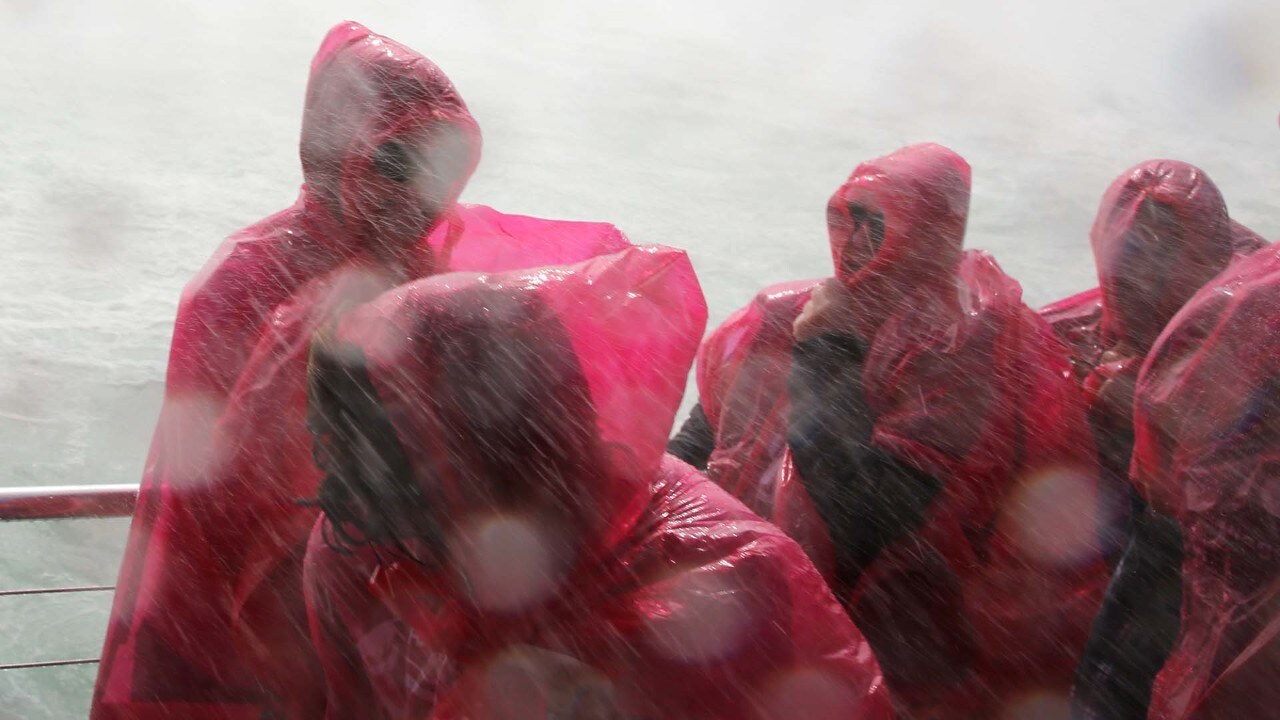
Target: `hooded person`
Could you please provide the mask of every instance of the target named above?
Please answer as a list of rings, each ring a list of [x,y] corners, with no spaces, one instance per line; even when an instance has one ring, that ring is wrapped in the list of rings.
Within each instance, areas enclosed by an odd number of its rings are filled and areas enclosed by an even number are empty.
[[[1073,344],[1102,468],[1103,532],[1101,539],[1105,557],[1118,568],[1079,671],[1074,698],[1077,715],[1092,718],[1146,718],[1152,682],[1177,636],[1180,593],[1181,538],[1175,520],[1147,507],[1128,482],[1133,443],[1133,391],[1142,362],[1166,324],[1203,285],[1233,262],[1258,249],[1263,240],[1229,218],[1221,192],[1201,169],[1178,161],[1152,160],[1131,168],[1114,181],[1105,194],[1090,235],[1099,277],[1095,316],[1077,310]],[[1065,302],[1049,314],[1056,315],[1061,333],[1069,303]]]
[[[1055,333],[1068,349],[1075,377],[1082,384],[1087,377],[1101,362],[1101,356],[1106,349],[1101,331],[1103,323],[1102,292],[1100,287],[1095,287],[1043,306],[1038,312],[1049,322]],[[1268,244],[1265,238],[1232,218],[1229,222],[1233,248],[1233,261],[1247,256]],[[1137,167],[1149,166],[1160,161],[1150,161]],[[1179,165],[1176,161],[1162,161]]]
[[[311,367],[312,426],[325,475],[319,497],[325,513],[315,527],[306,558],[306,588],[312,633],[326,672],[327,717],[410,718],[888,718],[890,704],[873,654],[797,544],[662,449],[705,321],[705,305],[686,255],[663,248],[636,248],[571,266],[495,275],[456,274],[423,280],[386,294],[316,340]]]
[[[301,558],[316,509],[297,506],[296,498],[314,497],[317,480],[305,425],[306,357],[312,332],[349,309],[403,281],[459,264],[517,266],[611,252],[629,244],[614,227],[598,223],[566,223],[506,215],[482,206],[455,206],[456,198],[477,163],[480,147],[479,129],[441,69],[414,51],[351,22],[331,29],[313,62],[305,106],[301,150],[305,182],[296,205],[232,236],[187,287],[180,304],[166,382],[166,397],[147,463],[113,606],[92,711],[94,718],[314,716],[321,697],[318,664],[310,650],[301,595]]]
[[[794,325],[795,343],[788,385],[787,455],[776,483],[775,516],[787,532],[810,539],[810,552],[829,563],[832,586],[873,645],[902,717],[983,718],[1062,707],[1106,579],[1096,544],[1096,458],[1064,349],[1044,322],[1021,302],[1021,289],[987,254],[962,249],[969,200],[970,166],[948,148],[929,144],[911,146],[859,166],[828,203],[828,225],[836,276],[816,286]]]
[[[1109,514],[1116,519],[1103,546],[1114,564],[1128,539],[1128,516],[1132,513],[1127,480],[1132,434],[1128,417],[1132,381],[1156,334],[1196,288],[1226,266],[1267,245],[1263,237],[1229,217],[1221,193],[1202,170],[1184,162],[1152,159],[1127,170],[1114,181],[1102,199],[1091,235],[1100,286],[1050,304],[1039,310],[1071,353],[1074,374],[1089,397],[1103,467]],[[1107,417],[1106,399],[1120,397],[1118,417]],[[1157,253],[1160,257],[1147,260],[1143,252]]]
[[[1179,636],[1152,689],[1149,717],[1155,720],[1247,720],[1273,717],[1280,706],[1280,688],[1274,679],[1280,663],[1280,474],[1276,448],[1280,447],[1280,251],[1273,245],[1241,261],[1200,289],[1171,321],[1148,354],[1137,382],[1134,409],[1135,442],[1131,474],[1134,484],[1156,511],[1176,519],[1183,538],[1181,625]]]
[[[184,290],[179,306],[166,379],[165,399],[146,466],[118,584],[95,694],[94,717],[146,717],[146,704],[159,703],[154,711],[164,718],[163,701],[205,692],[211,702],[217,698],[216,681],[181,676],[171,665],[174,657],[145,639],[150,614],[174,609],[148,609],[154,578],[182,562],[182,545],[200,543],[197,533],[178,541],[170,532],[189,533],[199,520],[192,495],[212,458],[214,427],[272,312],[313,281],[343,269],[360,268],[401,279],[431,271],[434,260],[417,246],[460,194],[480,155],[480,130],[456,90],[436,65],[409,49],[351,22],[331,29],[313,61],[304,114],[301,147],[304,184],[295,205],[229,237]]]

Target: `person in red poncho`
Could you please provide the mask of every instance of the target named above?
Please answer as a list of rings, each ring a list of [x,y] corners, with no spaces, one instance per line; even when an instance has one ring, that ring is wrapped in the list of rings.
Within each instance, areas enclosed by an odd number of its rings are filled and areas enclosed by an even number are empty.
[[[1211,180],[1197,167],[1175,161],[1153,159],[1124,172],[1105,193],[1091,235],[1100,284],[1094,313],[1090,303],[1063,301],[1045,312],[1061,334],[1067,325],[1075,328],[1068,342],[1073,345],[1103,471],[1103,548],[1110,562],[1120,564],[1080,667],[1074,694],[1076,715],[1088,718],[1145,718],[1153,680],[1177,635],[1180,588],[1181,538],[1173,520],[1147,508],[1129,484],[1129,467],[1133,444],[1133,386],[1144,358],[1166,323],[1200,287],[1233,260],[1257,249],[1262,239],[1229,219],[1223,198]]]
[[[1280,705],[1280,686],[1275,679],[1280,666],[1280,465],[1276,459],[1280,441],[1280,250],[1274,245],[1238,262],[1194,295],[1168,325],[1147,356],[1136,384],[1132,480],[1156,511],[1177,519],[1183,539],[1181,630],[1172,652],[1155,682],[1148,716],[1153,720],[1258,720],[1275,717]]]
[[[202,586],[177,587],[163,577],[196,559],[184,555],[206,543],[199,531],[204,504],[236,500],[205,497],[202,487],[209,468],[217,463],[214,428],[273,311],[314,281],[346,268],[399,280],[429,272],[434,259],[416,247],[454,202],[479,159],[480,131],[451,83],[435,65],[407,48],[351,22],[330,30],[313,62],[303,121],[301,154],[305,183],[295,205],[231,236],[183,291],[171,347],[165,400],[144,473],[104,649],[93,710],[94,717],[197,717],[197,710],[176,703],[251,700],[245,688],[228,689],[231,667],[225,677],[181,669],[185,657],[202,652],[203,637],[185,629],[182,607],[168,604],[162,584],[199,600]],[[218,660],[235,666],[235,657]]]
[[[1175,160],[1149,160],[1125,171],[1111,186],[1103,199],[1095,223],[1095,232],[1107,232],[1114,247],[1127,230],[1159,238],[1174,226],[1187,234],[1186,244],[1192,248],[1220,246],[1226,239],[1219,220],[1226,212],[1221,196],[1201,169]],[[1127,379],[1117,385],[1130,384],[1153,337],[1149,331],[1145,343],[1135,347],[1105,329],[1115,324],[1116,311],[1104,313],[1104,292],[1100,286],[1053,303],[1039,310],[1070,351],[1075,376],[1092,398],[1118,368],[1114,362],[1123,355],[1137,359],[1123,363],[1128,370],[1119,374]],[[1132,509],[1127,479],[1129,451],[1132,440],[1125,407],[1117,419],[1093,418],[1104,469],[1104,514],[1112,519],[1105,524],[1104,552],[1113,565],[1127,542]],[[1233,260],[1246,256],[1267,244],[1265,239],[1233,219],[1227,221]],[[1125,279],[1126,268],[1111,276],[1111,305],[1132,294],[1131,304],[1138,307],[1154,301],[1141,295],[1147,291],[1133,287],[1136,278]],[[1194,273],[1203,280],[1204,270],[1193,265],[1206,262],[1205,258],[1189,257],[1193,268],[1179,262],[1148,265],[1144,271],[1152,275],[1142,282],[1163,282],[1160,273]],[[1170,209],[1176,217],[1173,223],[1148,213],[1135,213],[1133,209],[1145,201]],[[1170,317],[1169,308],[1153,307],[1152,314],[1161,324]],[[1222,268],[1220,254],[1207,262],[1209,270]],[[1207,182],[1211,189],[1195,195],[1190,189]],[[1095,251],[1102,240],[1094,238]],[[1110,412],[1095,406],[1094,411]],[[1111,246],[1106,252],[1119,252]],[[1102,398],[1115,395],[1109,391]]]
[[[306,592],[314,641],[324,666],[328,718],[811,718],[890,718],[890,706],[874,655],[797,545],[662,448],[705,320],[705,305],[686,255],[669,249],[636,248],[573,266],[491,275],[454,274],[418,281],[383,296],[316,340],[311,365],[311,422],[325,475],[319,496],[325,514],[317,524],[306,557]]]
[[[1105,349],[1101,330],[1103,323],[1102,293],[1100,288],[1096,287],[1054,302],[1040,308],[1039,313],[1048,321],[1058,337],[1067,347],[1071,357],[1075,378],[1082,383],[1101,362],[1101,357]],[[1268,244],[1265,238],[1232,218],[1229,222],[1235,259],[1245,257]],[[1144,163],[1126,172],[1125,176],[1144,166],[1153,167],[1163,163],[1174,166],[1183,164],[1176,161],[1156,161]]]
[[[92,712],[94,718],[314,717],[323,698],[318,665],[309,647],[302,596],[301,559],[317,511],[296,501],[314,496],[318,480],[305,423],[305,368],[311,333],[348,309],[407,279],[452,268],[506,268],[576,260],[628,246],[618,229],[599,223],[561,222],[507,215],[482,206],[454,206],[454,201],[478,160],[479,130],[447,78],[422,55],[353,23],[343,23],[330,31],[313,63],[303,124],[302,155],[305,183],[296,206],[232,236],[184,292],[175,328],[164,406],[150,454],[113,607]]]
[[[974,718],[1062,703],[1106,579],[1094,542],[1096,460],[1065,352],[1042,321],[1020,302],[1021,290],[985,253],[961,250],[968,204],[969,168],[956,154],[938,145],[916,145],[860,166],[827,205],[836,278],[772,288],[727,321],[702,346],[698,376],[702,405],[716,439],[707,471],[749,503],[766,501],[774,520],[808,549],[871,642],[904,717]]]

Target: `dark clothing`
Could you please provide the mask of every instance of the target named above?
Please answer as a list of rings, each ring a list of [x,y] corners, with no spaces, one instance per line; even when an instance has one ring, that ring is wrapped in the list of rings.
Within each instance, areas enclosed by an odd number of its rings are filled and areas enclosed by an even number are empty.
[[[787,386],[791,401],[787,440],[805,488],[826,525],[834,548],[838,583],[847,591],[852,589],[868,564],[896,537],[919,526],[925,509],[941,488],[940,481],[871,446],[872,415],[862,385],[862,364],[866,350],[863,341],[853,336],[827,334],[795,344],[793,363]]]
[[[715,433],[700,403],[697,403],[692,409],[677,434],[668,441],[667,452],[701,471],[706,471],[708,461],[714,449],[715,443]]]
[[[1079,667],[1073,693],[1072,717],[1081,720],[1146,720],[1154,680],[1170,654],[1179,633],[1182,594],[1181,573],[1183,554],[1181,533],[1175,520],[1147,508],[1133,516],[1131,539],[1118,564]]]

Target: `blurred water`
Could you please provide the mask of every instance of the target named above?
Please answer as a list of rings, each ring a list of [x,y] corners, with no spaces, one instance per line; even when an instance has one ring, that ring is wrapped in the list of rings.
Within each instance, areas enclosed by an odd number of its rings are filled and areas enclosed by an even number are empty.
[[[0,2],[0,96],[4,96],[0,169],[0,484],[137,481],[158,404],[173,313],[180,288],[226,234],[290,203],[300,179],[295,147],[308,62],[326,28],[354,18],[431,56],[452,76],[486,131],[485,158],[464,199],[533,215],[614,221],[635,240],[688,247],[704,283],[716,323],[768,282],[828,273],[823,204],[858,161],[922,139],[949,143],[974,165],[975,189],[968,244],[990,249],[1038,304],[1093,284],[1087,232],[1103,187],[1124,168],[1148,157],[1171,156],[1201,164],[1220,185],[1236,217],[1272,239],[1280,235],[1280,45],[1280,8],[1246,0],[1083,1],[1070,3],[821,2],[637,3],[384,2],[367,8],[340,2]],[[0,525],[0,587],[112,582],[127,522]],[[107,598],[88,596],[47,601],[0,599],[0,662],[97,654]],[[71,669],[0,673],[0,718],[83,717],[93,670]]]

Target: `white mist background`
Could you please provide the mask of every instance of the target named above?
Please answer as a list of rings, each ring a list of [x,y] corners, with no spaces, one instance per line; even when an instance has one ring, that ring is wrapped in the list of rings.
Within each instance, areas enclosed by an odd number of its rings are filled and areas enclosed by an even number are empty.
[[[991,250],[1037,305],[1094,284],[1087,233],[1103,189],[1124,168],[1151,157],[1179,158],[1202,166],[1222,188],[1234,217],[1272,239],[1280,238],[1280,5],[1256,0],[973,2],[529,2],[216,2],[4,0],[0,4],[0,434],[0,485],[138,481],[161,395],[168,342],[180,289],[226,235],[292,203],[301,178],[296,149],[308,64],[325,31],[338,20],[355,19],[432,57],[453,79],[483,127],[485,156],[463,199],[514,213],[615,222],[636,242],[670,244],[690,250],[716,323],[769,282],[829,274],[824,202],[857,163],[915,141],[941,141],[967,157],[975,172],[968,246]],[[88,521],[0,525],[0,588],[113,582],[127,522]],[[0,662],[95,656],[99,649],[109,598],[0,598]],[[0,673],[0,719],[84,717],[94,670],[89,667]]]

